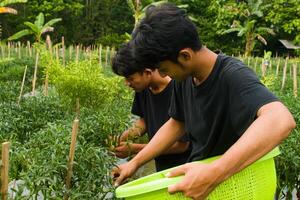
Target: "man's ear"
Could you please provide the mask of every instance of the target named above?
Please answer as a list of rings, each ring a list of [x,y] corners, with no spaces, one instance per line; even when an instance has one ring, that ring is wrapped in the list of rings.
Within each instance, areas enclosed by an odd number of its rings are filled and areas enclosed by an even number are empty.
[[[177,59],[179,63],[183,63],[190,62],[192,60],[192,56],[193,56],[191,51],[193,50],[186,48],[184,49],[183,49],[179,51]]]
[[[145,68],[143,72],[147,75],[152,75],[153,71],[149,68]]]

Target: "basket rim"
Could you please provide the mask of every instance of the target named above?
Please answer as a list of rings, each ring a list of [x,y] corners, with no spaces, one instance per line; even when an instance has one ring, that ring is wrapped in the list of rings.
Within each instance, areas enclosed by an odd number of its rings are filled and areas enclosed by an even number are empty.
[[[175,184],[181,180],[184,176],[180,176],[169,178],[166,177],[166,174],[173,169],[177,168],[179,166],[175,167],[158,172],[154,173],[138,179],[125,184],[118,187],[115,192],[117,198],[124,198],[138,195],[163,189],[167,188],[168,187],[173,184]],[[280,154],[280,151],[278,147],[276,147],[271,151],[267,154],[252,164],[254,164],[271,159],[272,159]],[[222,156],[217,156],[209,158],[199,161],[195,161],[192,163],[209,163],[221,157]],[[157,178],[155,179],[157,180],[151,180],[151,177],[153,179]],[[147,179],[150,179],[150,181],[147,181]]]

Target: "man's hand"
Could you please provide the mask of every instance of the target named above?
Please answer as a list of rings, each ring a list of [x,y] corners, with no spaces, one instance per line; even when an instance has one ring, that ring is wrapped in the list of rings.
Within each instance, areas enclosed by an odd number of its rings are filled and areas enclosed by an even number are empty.
[[[133,154],[134,153],[135,153],[134,145],[127,142],[120,142],[120,145],[118,146],[113,150],[115,154],[118,158],[125,158]]]
[[[112,173],[113,178],[115,187],[116,186],[118,186],[123,183],[126,179],[130,177],[135,173],[138,168],[138,167],[135,163],[130,161],[130,162],[122,164],[118,166],[113,168]]]
[[[168,187],[168,192],[172,193],[179,192],[183,192],[185,196],[196,200],[200,200],[205,199],[214,188],[220,183],[219,179],[221,172],[221,170],[214,166],[213,163],[209,164],[189,163],[184,165],[173,170],[167,174],[167,177],[172,177],[181,175],[185,175],[181,181],[176,184]]]
[[[120,142],[120,145],[113,150],[117,157],[121,158],[125,158],[133,154],[136,154],[143,149],[146,145],[147,144],[141,144],[125,142]]]

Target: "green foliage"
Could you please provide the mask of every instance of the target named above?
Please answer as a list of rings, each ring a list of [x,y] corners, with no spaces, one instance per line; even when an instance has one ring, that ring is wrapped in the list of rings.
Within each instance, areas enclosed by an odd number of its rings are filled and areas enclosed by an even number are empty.
[[[36,18],[34,23],[28,22],[24,22],[24,24],[29,28],[20,31],[9,37],[8,40],[16,40],[27,35],[31,35],[32,33],[35,37],[35,39],[37,42],[41,42],[41,38],[42,34],[49,32],[51,32],[55,29],[52,26],[63,19],[59,18],[53,19],[45,23],[44,15],[43,13],[39,13],[39,14]]]
[[[225,3],[219,0],[215,0],[214,3],[215,4],[212,8],[218,10],[218,17],[214,23],[220,27],[219,33],[224,34],[235,32],[238,32],[237,35],[245,38],[246,47],[245,48],[245,52],[246,56],[250,56],[255,46],[255,39],[260,40],[263,44],[268,45],[264,37],[260,34],[267,33],[274,35],[274,31],[270,28],[264,27],[263,20],[263,11],[267,6],[263,4],[262,0],[254,1],[247,1],[247,3],[238,3],[231,1]],[[227,18],[227,20],[233,21],[230,27],[226,28],[221,25],[224,18]]]
[[[60,105],[58,97],[32,97],[28,96],[23,101],[20,106],[13,102],[0,102],[0,130],[1,134],[0,137],[0,141],[9,140],[16,140],[22,143],[27,141],[39,130],[44,127],[47,123],[65,119],[66,115],[64,107]]]
[[[69,192],[64,188],[64,184],[66,175],[70,141],[71,141],[71,125],[55,124],[48,123],[46,127],[31,137],[29,141],[20,148],[16,145],[13,145],[12,152],[12,159],[13,168],[11,171],[12,174],[19,173],[17,177],[24,181],[23,188],[30,190],[30,197],[36,197],[40,191],[45,199],[62,199],[67,192],[71,199],[102,199],[109,192],[113,190],[110,178],[111,177],[107,175],[115,162],[114,157],[109,156],[106,150],[98,146],[94,146],[86,142],[79,132],[74,161],[72,183],[72,188]],[[21,195],[17,198],[22,199]]]
[[[296,189],[299,193],[300,189],[300,178],[299,180],[300,170],[299,166],[300,164],[300,130],[298,126],[284,142],[280,145],[281,155],[276,158],[276,163],[278,180],[278,188],[277,186],[278,195],[281,196],[283,191],[287,188],[287,194],[288,198],[286,199],[291,199],[293,189]],[[292,96],[292,93],[285,93],[284,95],[280,95],[281,99],[288,107],[292,113],[296,121],[296,124],[299,125],[300,123],[300,108],[299,99]]]
[[[87,61],[82,61],[77,64],[71,62],[65,67],[57,65],[48,66],[49,75],[51,83],[53,83],[57,90],[61,98],[67,103],[72,106],[74,106],[77,98],[79,98],[80,104],[81,106],[97,109],[106,104],[110,103],[119,98],[122,99],[124,98],[124,87],[120,87],[122,80],[118,77],[107,77],[101,72],[101,68],[97,65],[92,65]]]
[[[269,8],[266,16],[266,20],[272,23],[280,34],[282,39],[283,38],[290,38],[296,42],[300,43],[300,19],[299,17],[300,5],[298,0],[291,0],[287,1],[277,0],[272,0],[270,3],[271,8]]]

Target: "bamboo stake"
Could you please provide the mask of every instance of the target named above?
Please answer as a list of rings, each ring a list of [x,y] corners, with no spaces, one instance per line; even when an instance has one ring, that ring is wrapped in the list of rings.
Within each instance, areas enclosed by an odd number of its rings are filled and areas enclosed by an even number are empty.
[[[9,142],[5,142],[3,143],[2,144],[2,158],[1,175],[1,188],[2,200],[6,200],[7,198],[8,189],[9,177],[9,150],[10,144]]]
[[[108,65],[108,58],[109,48],[107,45],[106,50],[105,63],[105,67],[109,66]]]
[[[18,57],[20,60],[21,56],[21,44],[19,40],[18,42]]]
[[[72,59],[72,56],[73,46],[71,46],[73,45],[69,46],[69,61],[73,60]]]
[[[293,92],[295,97],[297,97],[298,93],[298,89],[297,76],[297,65],[295,64],[293,64]]]
[[[92,64],[92,50],[90,49],[89,53],[89,57],[90,59],[89,58],[90,62],[90,67]]]
[[[10,58],[11,52],[11,45],[9,41],[8,43],[8,58]]]
[[[69,190],[70,190],[71,186],[71,180],[73,172],[72,173],[74,157],[75,151],[76,139],[78,131],[79,121],[78,119],[75,119],[73,123],[72,130],[71,142],[69,154],[69,158],[67,166],[66,186],[66,189]],[[67,192],[64,196],[64,199],[66,200],[68,199],[68,195]]]
[[[49,35],[47,35],[46,39],[46,43],[49,51],[50,53],[51,59],[52,61],[52,54],[53,56],[52,48],[52,44],[51,39]]]
[[[30,42],[31,41],[27,41],[28,52],[30,57],[32,57],[32,52]]]
[[[254,71],[256,72],[257,71],[257,67],[258,57],[255,57]]]
[[[99,64],[101,68],[102,66],[102,46],[100,43],[99,56]]]
[[[56,57],[56,61],[58,65],[59,62],[59,52],[57,44],[55,47]]]
[[[278,77],[280,65],[280,60],[279,58],[277,63],[276,70],[276,77]]]
[[[78,63],[79,55],[79,45],[77,45],[76,48],[76,56],[75,60],[76,64]]]
[[[65,41],[63,36],[62,38],[62,54],[63,66],[65,66]]]
[[[23,93],[23,90],[25,82],[27,70],[27,66],[26,64],[24,72],[21,86],[20,93],[17,104],[20,105],[21,98]]]
[[[1,51],[2,57],[4,60],[5,56],[5,50],[3,46],[1,44]]]
[[[47,96],[48,96],[48,91],[49,79],[49,75],[47,70],[46,74],[44,86],[44,95]]]
[[[36,56],[35,67],[34,71],[34,75],[32,85],[32,94],[34,97],[35,93],[36,82],[37,76],[37,71],[38,63],[39,55],[37,51]]]
[[[287,69],[288,57],[286,57],[285,63],[283,71],[283,75],[282,82],[281,90],[283,90],[284,86],[285,86],[286,74]]]

